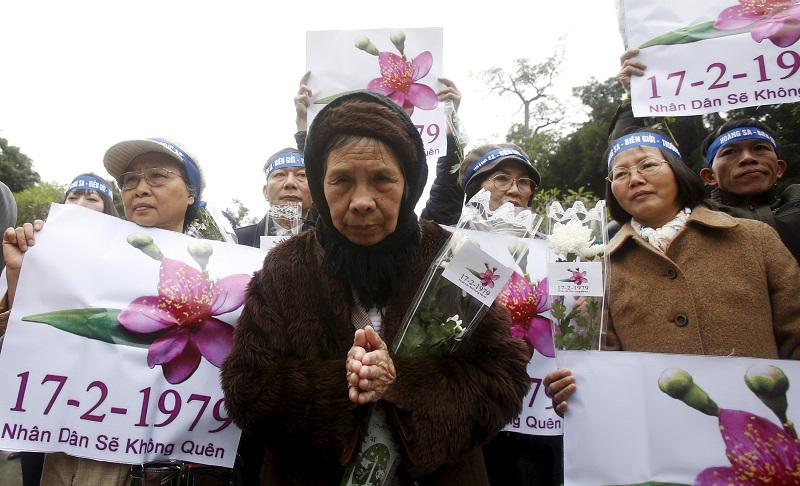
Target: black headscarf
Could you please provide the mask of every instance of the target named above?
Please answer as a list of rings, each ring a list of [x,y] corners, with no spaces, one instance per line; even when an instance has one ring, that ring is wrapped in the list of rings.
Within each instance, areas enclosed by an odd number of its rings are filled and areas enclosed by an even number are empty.
[[[350,286],[356,293],[362,305],[368,308],[375,306],[383,307],[396,290],[400,281],[415,261],[420,241],[420,230],[414,210],[427,182],[427,166],[424,145],[418,131],[405,111],[390,99],[376,93],[361,91],[339,97],[322,109],[314,119],[307,135],[304,156],[309,188],[319,214],[316,226],[316,236],[324,251],[325,271]],[[396,230],[383,240],[371,246],[362,246],[351,242],[334,227],[324,191],[324,173],[331,142],[338,135],[348,135],[379,140],[388,146],[400,163],[405,180],[405,189],[399,212]]]

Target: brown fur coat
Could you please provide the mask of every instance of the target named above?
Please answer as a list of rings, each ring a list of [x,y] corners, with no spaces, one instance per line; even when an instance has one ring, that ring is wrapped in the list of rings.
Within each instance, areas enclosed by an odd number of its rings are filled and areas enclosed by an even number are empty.
[[[233,349],[222,369],[222,381],[227,407],[236,424],[267,447],[261,484],[338,485],[343,471],[340,459],[350,431],[358,424],[362,424],[368,407],[355,405],[349,400],[345,372],[345,357],[353,342],[354,327],[351,321],[350,290],[322,272],[322,251],[312,230],[291,239],[272,250],[250,284],[243,311],[235,331]],[[488,484],[480,447],[521,411],[521,401],[530,386],[523,343],[510,337],[508,312],[495,303],[471,335],[453,354],[437,357],[393,357],[397,373],[395,388],[402,404],[402,414],[410,430],[410,443],[403,463],[400,473],[423,484],[468,486]],[[391,343],[427,269],[450,234],[432,222],[421,222],[422,238],[417,261],[385,309],[381,333],[386,343]]]

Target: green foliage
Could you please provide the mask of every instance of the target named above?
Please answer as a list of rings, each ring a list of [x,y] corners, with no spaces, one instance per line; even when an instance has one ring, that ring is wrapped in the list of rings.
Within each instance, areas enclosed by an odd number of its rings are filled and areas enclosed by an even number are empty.
[[[412,356],[434,354],[441,354],[448,351],[452,347],[453,343],[461,334],[463,330],[455,320],[448,320],[437,307],[421,309],[413,318],[407,330],[395,350],[396,354],[406,356]]]
[[[255,224],[259,221],[257,217],[249,216],[250,210],[246,207],[239,198],[232,199],[233,208],[227,207],[223,210],[233,218],[236,228],[249,225]]]
[[[554,334],[555,349],[580,350],[597,349],[596,340],[599,327],[599,305],[596,297],[585,297],[582,305],[574,305],[571,311],[567,312],[563,296],[554,299],[551,305],[551,315],[557,322],[559,332]]]
[[[563,191],[557,188],[542,189],[535,193],[532,203],[532,210],[537,214],[544,216],[546,215],[546,209],[548,204],[554,201],[560,202],[563,207],[567,207],[571,206],[578,201],[582,201],[587,208],[595,207],[599,199],[594,193],[582,185],[577,190],[571,189],[567,189]]]
[[[113,197],[113,202],[114,206],[118,213],[120,219],[126,220],[127,219],[124,212],[124,206],[122,201],[121,192],[117,186],[116,182],[112,182],[111,185]]]
[[[32,222],[37,219],[45,219],[52,203],[59,203],[63,200],[66,189],[66,186],[53,181],[51,182],[41,182],[18,193],[14,194],[18,208],[17,219],[17,225],[28,222]]]
[[[20,192],[33,186],[37,183],[41,181],[39,174],[33,170],[32,161],[16,147],[9,145],[6,139],[0,137],[0,178],[9,188],[14,193]]]
[[[559,140],[559,134],[554,130],[544,130],[527,137],[523,135],[523,127],[519,124],[514,124],[506,137],[507,142],[513,143],[521,148],[529,157],[542,177],[543,182],[548,180],[548,175],[550,168],[550,164],[558,148]]]
[[[588,120],[578,125],[574,131],[559,140],[551,158],[547,160],[542,185],[543,189],[558,188],[563,192],[578,187],[585,187],[589,192],[602,196],[605,191],[605,180],[607,169],[603,160],[603,155],[608,146],[608,128],[624,95],[624,90],[614,77],[601,82],[591,78],[587,85],[574,88],[573,93],[589,111]]]

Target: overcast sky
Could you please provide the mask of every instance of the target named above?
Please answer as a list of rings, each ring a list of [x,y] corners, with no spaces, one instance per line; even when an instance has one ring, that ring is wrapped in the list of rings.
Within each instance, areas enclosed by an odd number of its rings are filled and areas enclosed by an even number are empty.
[[[240,198],[259,218],[266,208],[261,191],[264,175],[260,171],[266,157],[284,146],[294,146],[294,110],[292,100],[305,69],[305,34],[310,30],[443,27],[444,72],[464,93],[459,117],[473,141],[502,141],[510,125],[521,120],[518,103],[489,94],[476,75],[494,66],[510,70],[514,59],[527,58],[536,64],[551,55],[559,37],[566,35],[566,64],[560,79],[562,96],[569,97],[572,87],[585,84],[591,76],[601,81],[617,73],[623,44],[618,27],[614,0],[575,0],[567,2],[492,0],[486,3],[430,1],[383,2],[355,1],[258,2],[154,1],[123,2],[55,1],[35,2],[0,0],[3,73],[0,77],[0,135],[28,155],[44,180],[67,184],[76,174],[90,170],[107,177],[101,161],[105,150],[116,142],[133,138],[159,136],[176,140],[197,155],[209,181],[203,198],[218,207],[229,206],[232,198]]]

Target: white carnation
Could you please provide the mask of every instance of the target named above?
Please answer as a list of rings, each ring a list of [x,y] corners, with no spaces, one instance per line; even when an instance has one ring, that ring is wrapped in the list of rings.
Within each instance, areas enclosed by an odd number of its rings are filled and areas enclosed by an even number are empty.
[[[450,251],[451,255],[456,255],[461,248],[468,240],[464,233],[460,232],[454,232],[451,238]]]

